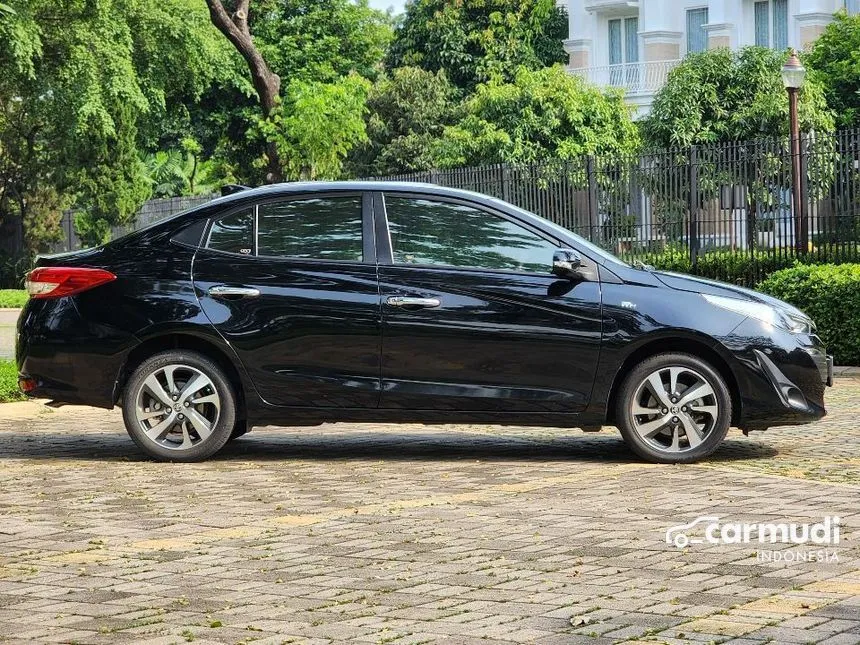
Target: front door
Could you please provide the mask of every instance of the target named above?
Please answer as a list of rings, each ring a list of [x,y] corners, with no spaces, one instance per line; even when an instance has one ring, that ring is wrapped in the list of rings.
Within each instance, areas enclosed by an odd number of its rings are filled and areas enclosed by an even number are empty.
[[[359,193],[331,193],[282,198],[240,208],[212,221],[206,246],[197,252],[193,266],[194,285],[205,315],[237,353],[262,398],[271,404],[309,407],[372,408],[377,406],[380,388],[380,312],[369,198]]]
[[[392,193],[376,197],[377,210],[384,210],[387,218],[381,220],[379,270],[383,317],[382,369],[383,391],[380,407],[541,413],[580,411],[589,403],[601,342],[601,305],[599,281],[562,280],[549,273],[558,243],[510,216],[455,199]]]

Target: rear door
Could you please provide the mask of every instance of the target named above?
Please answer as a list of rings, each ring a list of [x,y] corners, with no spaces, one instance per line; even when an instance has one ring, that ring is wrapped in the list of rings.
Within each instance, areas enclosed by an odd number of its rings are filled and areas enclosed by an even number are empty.
[[[193,267],[194,285],[204,313],[226,341],[234,347],[261,396],[269,403],[288,406],[376,408],[380,390],[380,345],[381,319],[369,196],[360,192],[295,195],[253,204],[212,219],[205,246],[197,252]]]
[[[561,280],[550,273],[557,241],[512,216],[462,200],[417,194],[388,193],[375,196],[377,210],[386,216],[377,218],[380,286],[383,308],[382,377],[383,381],[382,408],[437,409],[540,413],[581,411],[589,402],[599,355],[602,328],[600,286],[593,263],[582,280]]]

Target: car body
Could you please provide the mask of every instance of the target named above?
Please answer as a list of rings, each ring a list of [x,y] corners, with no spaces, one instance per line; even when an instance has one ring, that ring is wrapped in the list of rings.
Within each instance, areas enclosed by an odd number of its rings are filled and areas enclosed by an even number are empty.
[[[130,378],[144,361],[160,352],[185,351],[211,359],[229,382],[236,423],[298,425],[353,421],[535,425],[593,429],[618,422],[618,396],[631,371],[654,356],[676,354],[700,361],[705,367],[688,364],[687,386],[676,385],[679,372],[664,372],[666,389],[691,388],[698,375],[724,386],[730,398],[719,410],[723,421],[747,430],[808,422],[824,416],[824,388],[832,378],[832,366],[810,320],[794,307],[754,291],[698,278],[630,266],[565,229],[507,203],[485,195],[424,184],[389,182],[313,182],[276,185],[238,192],[93,249],[39,258],[30,286],[51,290],[37,279],[63,271],[98,270],[115,277],[61,297],[36,293],[20,315],[16,356],[23,388],[28,394],[60,402],[110,408],[123,401]],[[657,461],[692,459],[649,454],[645,448],[636,451]],[[641,390],[640,401],[661,407],[656,395]]]

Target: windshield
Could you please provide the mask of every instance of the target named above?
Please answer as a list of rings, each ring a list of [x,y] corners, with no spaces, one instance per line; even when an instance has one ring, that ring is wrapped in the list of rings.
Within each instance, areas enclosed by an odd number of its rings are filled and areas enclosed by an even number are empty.
[[[596,256],[605,261],[626,267],[630,265],[611,253],[587,240],[579,235],[545,218],[515,206],[507,202],[503,202],[508,208],[512,207],[516,210],[539,219],[551,229],[563,236],[573,237],[579,247],[580,246],[590,254]]]

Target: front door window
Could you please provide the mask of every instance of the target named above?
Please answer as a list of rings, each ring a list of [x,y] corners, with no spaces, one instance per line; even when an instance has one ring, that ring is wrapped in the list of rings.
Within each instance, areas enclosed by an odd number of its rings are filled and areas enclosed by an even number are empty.
[[[488,212],[457,203],[410,197],[386,197],[385,201],[395,264],[432,265],[550,274],[555,244],[508,220]]]

